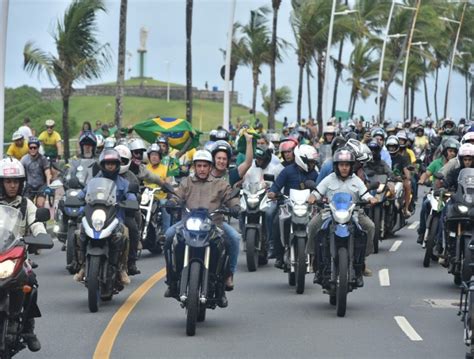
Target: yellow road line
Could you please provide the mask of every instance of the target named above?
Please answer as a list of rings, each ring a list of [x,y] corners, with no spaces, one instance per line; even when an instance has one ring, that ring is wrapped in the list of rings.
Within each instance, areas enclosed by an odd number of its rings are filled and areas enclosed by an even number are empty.
[[[112,351],[114,343],[121,329],[127,318],[138,303],[154,285],[166,275],[166,268],[163,268],[148,279],[130,295],[114,315],[102,335],[96,347],[93,357],[93,359],[108,359]]]

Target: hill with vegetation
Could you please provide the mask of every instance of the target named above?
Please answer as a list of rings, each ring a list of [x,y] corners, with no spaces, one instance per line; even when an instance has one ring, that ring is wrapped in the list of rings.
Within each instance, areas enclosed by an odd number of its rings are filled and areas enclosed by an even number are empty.
[[[43,100],[39,91],[31,87],[23,86],[15,89],[6,88],[5,131],[5,141],[10,142],[12,133],[22,124],[23,119],[27,116],[31,118],[33,128],[39,132],[43,130],[45,119],[53,118],[57,124],[57,130],[61,133],[62,109],[62,104],[61,100],[47,101]],[[115,98],[106,96],[72,96],[70,102],[70,133],[72,138],[78,134],[84,121],[90,121],[94,127],[98,119],[103,123],[113,122],[115,109]],[[124,97],[124,125],[132,125],[156,116],[185,118],[186,108],[185,101],[167,101],[163,99],[159,99],[136,97]],[[202,100],[194,100],[193,105],[193,126],[202,131],[209,131],[222,124],[223,104],[219,102]],[[253,119],[247,107],[235,104],[232,108],[232,114],[233,122],[238,116],[244,121]],[[259,118],[266,124],[266,116],[259,113]]]

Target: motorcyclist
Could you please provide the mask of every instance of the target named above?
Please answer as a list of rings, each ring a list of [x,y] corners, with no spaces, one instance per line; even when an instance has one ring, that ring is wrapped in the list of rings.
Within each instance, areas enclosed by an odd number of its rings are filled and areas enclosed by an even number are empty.
[[[136,201],[137,197],[133,194],[129,192],[129,182],[119,175],[121,160],[120,154],[114,149],[104,149],[99,158],[99,163],[101,171],[94,177],[101,177],[109,179],[115,182],[116,188],[116,199],[117,203],[126,200]],[[123,225],[118,225],[111,236],[109,244],[109,263],[118,273],[118,278],[121,284],[129,284],[130,280],[125,267],[120,265],[120,260],[124,258],[123,251],[126,251],[128,244],[128,239],[124,234],[124,230]],[[74,280],[79,282],[83,280],[85,272],[84,266],[86,249],[86,236],[83,228],[81,228],[80,241],[80,248],[78,261],[81,266],[79,272],[74,275]],[[123,209],[119,208],[117,211],[117,217],[122,224],[124,222],[125,214]],[[84,199],[86,196],[87,186],[79,193],[78,198]]]
[[[134,213],[126,213],[124,220],[124,224],[128,228],[128,232],[130,243],[127,261],[127,273],[133,276],[141,273],[136,264],[138,257],[138,249],[140,228],[139,225],[141,221],[141,216],[139,211],[134,211]],[[120,154],[121,163],[119,173],[119,175],[129,182],[129,189],[138,199],[139,195],[139,181],[137,177],[133,172],[129,170],[132,155],[130,149],[124,145],[119,145],[114,148]]]
[[[279,152],[282,158],[282,164],[285,168],[286,167],[294,163],[295,158],[294,154],[294,150],[298,145],[298,144],[297,140],[292,138],[293,137],[289,137],[282,140],[279,147]]]
[[[23,217],[21,225],[20,234],[24,236],[28,228],[34,236],[47,233],[44,224],[40,222],[35,222],[36,216],[36,207],[31,200],[21,195],[25,180],[25,170],[22,164],[18,160],[11,158],[0,159],[0,179],[1,183],[0,190],[0,205],[10,206],[20,210]],[[41,350],[41,344],[34,332],[35,326],[35,318],[42,316],[37,304],[37,296],[31,296],[32,305],[25,308],[25,319],[22,332],[23,337],[30,351],[35,352]],[[38,288],[38,284],[36,276],[32,270],[27,279],[28,284],[32,287]]]
[[[392,165],[392,163],[390,154],[385,146],[385,140],[387,136],[384,130],[380,128],[374,128],[371,132],[371,137],[377,141],[381,148],[381,153],[380,151],[381,158],[390,168]],[[395,132],[395,129],[393,129],[393,132]]]
[[[339,148],[343,147],[346,143],[346,139],[341,136],[336,136],[333,140],[331,146],[331,148],[332,156],[327,158],[322,165],[316,181],[316,184],[318,184],[325,178],[330,174],[333,172],[333,157],[335,153]]]
[[[294,150],[295,158],[295,163],[288,166],[283,169],[272,185],[267,195],[268,199],[275,199],[278,193],[283,190],[285,195],[289,195],[290,189],[303,189],[305,180],[311,180],[316,181],[318,173],[315,171],[317,155],[316,149],[312,146],[308,145],[300,145]],[[281,236],[287,236],[289,233],[280,233],[280,228],[279,223],[275,220],[273,224],[274,225],[272,233],[277,240],[274,240],[274,250],[276,259],[275,263],[275,267],[279,268],[283,268],[284,263],[283,260],[284,250],[281,243],[283,243],[277,239]],[[288,220],[282,225],[286,229],[288,225]]]
[[[164,184],[164,181],[158,176],[152,173],[146,169],[146,165],[144,163],[144,154],[146,154],[146,148],[144,143],[142,139],[138,138],[132,138],[129,143],[129,148],[131,152],[132,156],[130,164],[129,170],[136,175],[140,182],[146,181],[157,184],[161,186]]]
[[[24,192],[24,196],[33,201],[34,200],[37,207],[44,207],[46,197],[46,193],[51,183],[52,175],[50,169],[50,163],[44,156],[39,153],[40,141],[35,137],[30,137],[28,141],[28,153],[21,158],[21,163],[25,169],[26,175],[26,183]]]
[[[405,217],[409,217],[411,214],[409,208],[411,197],[411,173],[409,169],[410,163],[408,156],[400,155],[400,146],[398,138],[395,136],[389,136],[386,143],[387,150],[388,150],[391,156],[392,162],[392,169],[394,176],[401,177],[403,181],[403,185],[405,194],[405,202],[404,200],[405,208],[403,209]]]
[[[354,201],[359,201],[361,198],[373,204],[377,204],[377,200],[369,193],[363,181],[353,173],[353,169],[355,162],[355,157],[353,152],[344,148],[340,148],[334,155],[333,162],[335,171],[323,180],[312,193],[308,200],[311,205],[323,197],[327,197],[329,201],[335,193],[343,191],[349,193],[353,196]],[[322,279],[322,274],[320,266],[322,262],[318,248],[320,247],[320,240],[321,236],[317,235],[321,228],[323,221],[323,211],[321,211],[311,220],[308,226],[308,233],[309,239],[307,249],[308,253],[315,254],[316,265],[313,267],[318,269],[315,275],[315,282],[320,283]],[[357,213],[359,223],[363,230],[367,235],[367,242],[373,242],[375,227],[373,223],[362,209]],[[362,269],[360,272],[356,273],[357,277],[357,285],[362,288],[363,284]]]
[[[424,129],[422,125],[418,125],[415,129],[415,132],[416,136],[414,144],[415,148],[419,148],[421,152],[428,149],[429,143],[428,135],[427,137],[425,134]]]
[[[398,138],[400,150],[399,148],[399,154],[403,156],[407,156],[409,160],[412,164],[416,163],[416,158],[414,153],[408,146],[408,134],[407,132],[403,130],[404,131],[398,131],[397,135],[395,136]]]
[[[443,120],[442,125],[440,130],[440,134],[443,139],[447,137],[454,137],[459,140],[460,137],[455,124],[454,120],[448,117]]]
[[[265,174],[273,175],[276,179],[284,168],[282,164],[272,162],[272,152],[268,147],[260,146],[255,149],[255,159],[253,162],[251,167],[244,177],[244,184],[250,182],[251,179],[259,178],[259,182],[263,182]],[[269,252],[269,258],[274,258],[274,244],[273,242],[274,238],[272,233],[274,217],[277,212],[277,207],[276,202],[270,202],[265,212],[265,220],[266,236],[269,246],[268,248]]]
[[[437,135],[436,131],[433,127],[433,123],[435,122],[429,118],[428,117],[425,121],[424,133],[428,138],[430,140],[434,137],[438,136]]]
[[[176,196],[172,197],[169,201],[170,205],[174,203],[181,202],[187,209],[206,208],[211,212],[222,207],[228,207],[234,217],[238,216],[240,212],[240,203],[238,197],[232,197],[232,189],[228,182],[224,180],[211,175],[213,160],[212,155],[206,150],[198,150],[195,154],[193,160],[195,171],[195,175],[184,178],[175,192]],[[175,272],[172,257],[172,248],[173,240],[179,227],[183,225],[184,219],[179,222],[169,227],[166,233],[166,239],[164,249],[167,268],[167,281],[168,289],[165,294],[165,297],[176,297],[178,294],[177,281],[180,274]],[[238,255],[239,246],[236,252],[232,249],[235,238],[229,238],[237,233],[238,244],[240,241],[240,235],[236,232],[231,234],[223,224],[226,223],[222,215],[217,215],[213,217],[214,223],[223,229],[228,249],[231,263],[233,260],[232,256]],[[226,282],[226,290],[233,290],[233,273],[231,268],[231,273]],[[227,301],[224,294],[219,305],[223,306],[227,306]]]

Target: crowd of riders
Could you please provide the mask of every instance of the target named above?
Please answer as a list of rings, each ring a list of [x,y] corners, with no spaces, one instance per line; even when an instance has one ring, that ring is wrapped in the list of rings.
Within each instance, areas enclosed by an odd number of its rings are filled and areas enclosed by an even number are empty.
[[[280,130],[265,131],[261,122],[253,128],[242,124],[228,131],[221,127],[210,132],[208,141],[197,148],[189,148],[190,141],[179,151],[170,147],[166,134],[159,134],[154,143],[147,143],[127,129],[117,131],[113,137],[108,127],[97,121],[95,130],[86,122],[79,135],[77,155],[60,171],[54,164],[62,155],[61,138],[52,119],[46,121],[44,130],[36,138],[30,128],[28,119],[12,136],[12,143],[0,165],[0,204],[17,207],[26,206],[25,219],[33,232],[44,231],[42,225],[33,222],[35,205],[44,208],[46,196],[54,179],[61,178],[64,188],[76,188],[78,171],[83,171],[84,161],[89,159],[90,178],[103,178],[113,181],[116,189],[115,200],[141,202],[144,188],[157,189],[154,193],[160,218],[157,240],[161,244],[167,267],[167,290],[164,296],[179,299],[180,266],[176,264],[176,248],[179,244],[179,234],[186,221],[186,210],[204,208],[211,212],[225,207],[228,211],[229,217],[219,214],[211,218],[224,238],[228,267],[222,282],[227,292],[233,289],[242,235],[243,220],[238,189],[256,178],[266,186],[268,205],[265,209],[265,239],[262,265],[275,258],[274,267],[284,269],[285,241],[280,239],[289,235],[289,217],[281,217],[280,200],[292,190],[303,190],[309,182],[314,184],[307,202],[311,205],[330,203],[336,193],[343,191],[351,195],[355,203],[365,202],[357,211],[357,221],[366,240],[365,258],[374,252],[374,223],[367,209],[379,202],[376,192],[368,190],[371,175],[384,175],[388,177],[388,196],[398,196],[400,201],[399,216],[404,219],[413,216],[416,204],[420,206],[419,244],[424,242],[430,203],[426,196],[417,204],[418,186],[424,185],[456,192],[459,172],[465,168],[474,168],[474,125],[462,119],[457,123],[449,117],[436,124],[431,119],[367,124],[360,121],[341,122],[333,117],[319,131],[313,121],[288,123]],[[138,206],[134,211],[118,209],[116,215],[120,225],[111,233],[109,262],[116,274],[116,289],[120,292],[130,281],[130,276],[141,274],[137,262],[142,248],[144,219]],[[318,208],[307,226],[308,242],[305,249],[313,258],[314,283],[324,282],[324,260],[321,253],[321,234],[328,209]],[[83,227],[78,230],[77,251],[74,262],[68,264],[68,269],[79,283],[85,280],[85,259],[88,236]],[[38,315],[38,310],[29,314],[24,329],[26,341],[30,350],[39,350],[40,344],[34,333],[34,317]],[[373,275],[367,262],[355,271],[357,287],[364,286],[363,276]],[[56,217],[59,237],[67,232],[67,220]],[[446,244],[439,240],[437,253],[441,264],[445,258]],[[78,197],[83,200],[88,196],[87,183],[80,183]],[[218,306],[227,307],[227,299],[223,291],[217,301]],[[449,216],[449,203],[442,218]],[[442,235],[443,223],[437,230]],[[36,285],[36,279],[32,277],[32,285]],[[230,217],[238,220],[232,223]]]

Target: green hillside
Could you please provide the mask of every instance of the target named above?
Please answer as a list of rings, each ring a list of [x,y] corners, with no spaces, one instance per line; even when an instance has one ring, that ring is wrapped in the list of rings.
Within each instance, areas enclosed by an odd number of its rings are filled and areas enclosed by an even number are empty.
[[[5,132],[5,141],[10,141],[12,133],[20,126],[25,116],[29,116],[32,121],[32,127],[41,132],[45,120],[52,117],[57,123],[58,131],[61,131],[62,101],[56,100],[51,102],[42,100],[39,92],[33,88],[24,86],[16,89],[6,89]],[[90,121],[94,126],[97,119],[104,123],[113,122],[115,107],[115,98],[103,96],[77,96],[70,99],[70,130],[71,136],[78,135],[83,121]],[[185,118],[185,101],[171,101],[167,104],[166,100],[136,97],[124,97],[124,125],[134,124],[155,116]],[[195,100],[193,108],[193,126],[203,131],[208,131],[215,128],[222,123],[223,104],[219,102],[199,100]],[[233,123],[238,116],[244,120],[251,119],[247,108],[236,104],[232,110]],[[267,117],[259,113],[260,119],[265,123]]]
[[[131,78],[133,79],[125,80],[124,85],[125,86],[139,86],[143,84],[143,86],[167,86],[168,83],[164,81],[156,80],[152,78],[138,79],[140,78]],[[170,82],[170,86],[173,87],[184,87],[184,85],[179,84]],[[102,85],[109,86],[116,86],[116,82],[109,82],[111,83],[106,83]]]

